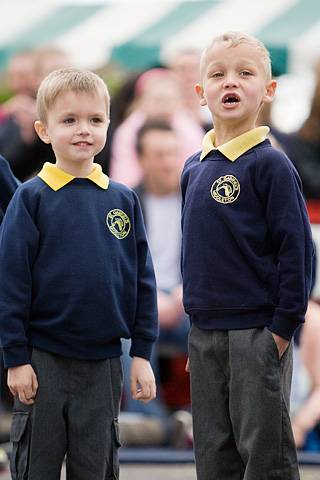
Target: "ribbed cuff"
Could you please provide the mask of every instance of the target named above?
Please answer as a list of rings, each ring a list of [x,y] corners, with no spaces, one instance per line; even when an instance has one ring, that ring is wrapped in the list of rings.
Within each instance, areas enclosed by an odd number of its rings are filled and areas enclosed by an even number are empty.
[[[26,364],[30,364],[31,360],[30,357],[30,353],[29,349],[27,345],[17,345],[13,347],[3,348],[3,354],[4,366],[6,369]]]
[[[150,360],[152,351],[153,344],[154,342],[150,340],[147,340],[143,338],[132,338],[132,342],[130,351],[130,355],[131,357],[138,356],[136,357],[141,357],[147,360]]]
[[[295,331],[298,327],[303,322],[291,319],[284,316],[283,317],[279,316],[274,316],[273,319],[272,323],[268,327],[270,331],[289,341],[290,341]]]

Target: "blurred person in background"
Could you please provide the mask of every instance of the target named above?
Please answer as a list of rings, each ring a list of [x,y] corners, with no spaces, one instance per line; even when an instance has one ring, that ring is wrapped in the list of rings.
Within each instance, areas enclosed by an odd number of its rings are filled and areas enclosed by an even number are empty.
[[[300,175],[303,185],[304,193],[307,200],[312,199],[316,199],[320,200],[320,139],[319,135],[320,121],[320,62],[316,69],[316,82],[309,115],[298,131],[291,134],[282,134],[278,139],[284,150],[290,157],[295,165]]]
[[[184,48],[165,55],[165,62],[167,67],[173,72],[174,72],[179,83],[182,99],[185,107],[188,112],[191,113],[195,121],[206,131],[211,128],[211,119],[209,110],[205,110],[200,107],[197,96],[195,92],[194,87],[199,81],[200,50],[193,48]]]
[[[185,160],[194,150],[200,149],[203,134],[203,130],[199,125],[190,115],[183,104],[179,83],[174,73],[164,68],[159,68],[146,71],[138,78],[135,87],[135,100],[133,104],[131,113],[115,131],[111,148],[111,156],[110,175],[114,180],[122,182],[131,187],[136,187],[142,178],[142,168],[138,160],[135,147],[137,131],[147,120],[160,119],[169,122],[177,134],[181,146],[180,153],[176,160],[181,170]]]
[[[7,79],[8,85],[11,91],[14,96],[21,95],[32,96],[34,87],[35,77],[35,71],[34,62],[35,64],[34,51],[32,50],[26,50],[18,53],[13,56],[9,62],[7,69]],[[4,106],[2,104],[2,109]]]
[[[149,245],[153,260],[157,284],[158,309],[160,329],[159,338],[153,352],[152,365],[159,378],[159,355],[174,357],[180,355],[187,356],[187,342],[189,327],[189,320],[183,309],[180,266],[181,233],[180,222],[181,208],[179,151],[180,147],[178,137],[170,123],[163,120],[149,120],[138,130],[136,148],[139,161],[143,174],[142,180],[135,190],[138,195],[144,215]],[[187,411],[183,412],[179,411],[171,415],[161,396],[161,383],[158,377],[158,398],[149,404],[142,404],[130,398],[130,385],[125,380],[123,410],[127,412],[134,412],[144,415],[144,417],[136,417],[138,422],[128,426],[128,416],[122,416],[122,434],[126,443],[172,443],[176,446],[186,446],[188,433],[191,428],[191,416]],[[126,373],[130,368],[130,360],[127,354],[122,358],[125,372],[124,379],[130,378]],[[126,343],[124,349],[128,352],[130,344]]]
[[[320,451],[320,306],[315,300],[310,299],[308,303],[308,308],[306,314],[305,322],[300,329],[298,329],[294,337],[295,345],[293,358],[294,364],[292,385],[291,406],[292,426],[296,445],[298,449]],[[315,256],[313,275],[313,283],[311,297],[313,293],[316,280],[316,268],[317,256]]]
[[[21,141],[27,144],[31,142],[35,134],[33,126],[35,115],[35,84],[36,80],[35,67],[35,56],[33,51],[22,51],[13,56],[9,62],[7,70],[7,81],[9,89],[12,95],[9,99],[1,105],[1,111],[2,113],[0,125],[0,152],[7,157],[9,161],[13,155],[18,141]]]
[[[316,450],[320,451],[320,308],[319,304],[313,301],[309,301],[305,324],[303,326],[299,338],[299,348],[295,352],[295,365],[292,394],[293,394],[293,400],[298,400],[293,411],[292,427],[297,448],[303,448],[309,450]],[[297,398],[299,394],[300,398]]]
[[[11,98],[1,106],[3,114],[0,123],[0,153],[6,157],[15,175],[19,180],[23,181],[35,175],[46,161],[54,162],[54,157],[51,148],[41,142],[34,130],[34,122],[36,118],[36,105],[35,100],[38,87],[45,76],[55,69],[69,66],[71,62],[66,53],[59,49],[51,47],[47,47],[17,54],[11,59],[8,68],[8,85],[13,94]]]
[[[0,155],[0,225],[7,207],[15,191],[19,184],[18,180],[15,177],[12,172],[8,163],[5,158]]]
[[[39,86],[42,81],[47,75],[53,71],[58,69],[70,67],[72,62],[70,58],[67,53],[59,48],[51,46],[36,49],[34,53],[35,59],[35,92],[37,92]]]
[[[318,200],[316,208],[320,209],[320,139],[319,135],[320,121],[320,62],[315,68],[316,79],[314,92],[308,117],[297,131],[290,133],[285,133],[276,129],[271,125],[274,138],[289,157],[297,169],[302,181],[304,195],[308,203],[313,200]],[[270,112],[268,108],[263,110],[262,114],[267,116],[270,124]],[[317,217],[320,218],[320,213]]]
[[[112,97],[112,101],[110,107],[110,122],[106,144],[103,150],[96,157],[96,162],[102,165],[103,171],[108,174],[110,170],[111,150],[114,134],[118,127],[126,119],[128,112],[128,105],[132,104],[134,100],[134,94],[135,84],[140,73],[129,73],[126,77]]]
[[[261,108],[258,116],[257,123],[258,126],[267,126],[271,129],[270,130],[268,137],[270,141],[274,147],[283,151],[283,149],[280,143],[277,139],[281,134],[274,126],[272,122],[271,115],[271,113],[273,105],[271,104],[264,104]]]
[[[293,354],[294,364],[292,386],[291,403],[292,426],[297,449],[320,449],[320,305],[314,300],[309,300],[304,324],[298,329],[294,336],[294,347]],[[288,142],[293,149],[293,142],[298,142],[298,133],[292,134],[285,134],[272,127],[271,118],[271,104],[266,104],[261,110],[258,121],[260,125],[267,125],[272,128],[269,138],[273,146],[278,149],[284,151],[284,143]],[[309,195],[312,190],[311,184],[308,178],[313,173],[315,177],[314,181],[317,182],[317,177],[320,173],[320,156],[308,158],[299,157],[301,161],[305,160],[305,170],[306,174],[305,178],[307,194],[304,189],[305,196]],[[310,114],[305,123],[307,126],[315,116],[316,106],[320,101],[320,82],[316,90]],[[313,278],[315,283],[316,260],[315,262]],[[295,153],[290,150],[291,159]],[[320,120],[320,107],[319,109],[319,122]],[[299,131],[303,132],[304,126]],[[320,189],[318,193],[320,199]],[[315,130],[311,128],[310,132]]]

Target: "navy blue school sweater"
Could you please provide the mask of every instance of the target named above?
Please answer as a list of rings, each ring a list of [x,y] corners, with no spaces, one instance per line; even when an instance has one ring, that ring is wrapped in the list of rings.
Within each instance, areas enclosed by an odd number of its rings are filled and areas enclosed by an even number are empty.
[[[13,195],[19,184],[18,180],[14,176],[7,161],[0,154],[0,224],[3,217],[5,211]]]
[[[241,329],[268,326],[271,331],[289,340],[299,324],[303,322],[311,286],[313,246],[310,227],[301,190],[301,182],[293,165],[286,155],[272,147],[266,136],[268,128],[260,127],[244,134],[218,149],[213,148],[214,136],[213,130],[206,135],[204,151],[194,155],[186,162],[182,175],[181,183],[183,200],[182,215],[183,240],[182,247],[182,267],[185,309],[191,317],[191,321],[200,328],[224,330]]]
[[[72,358],[93,360],[119,356],[121,352],[121,337],[132,339],[131,355],[149,359],[157,330],[156,285],[140,207],[136,194],[125,186],[109,180],[98,164],[89,178],[75,178],[59,169],[54,164],[46,164],[38,176],[21,185],[16,192],[8,208],[1,227],[0,242],[0,335],[5,367],[12,367],[30,362],[30,346]]]

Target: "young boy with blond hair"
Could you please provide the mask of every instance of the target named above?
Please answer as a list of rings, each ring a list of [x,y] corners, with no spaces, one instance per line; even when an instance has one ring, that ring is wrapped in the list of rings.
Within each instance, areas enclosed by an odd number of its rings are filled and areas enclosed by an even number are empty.
[[[109,179],[94,162],[94,156],[104,147],[109,121],[109,93],[103,80],[92,72],[73,69],[61,69],[53,72],[42,81],[37,98],[39,117],[34,126],[39,136],[45,143],[51,144],[56,158],[56,164],[46,163],[38,176],[20,186],[14,196],[3,221],[0,239],[0,335],[5,366],[8,370],[8,385],[15,398],[11,436],[12,441],[11,470],[13,480],[24,478],[31,480],[55,480],[59,479],[63,460],[66,454],[67,478],[81,480],[109,480],[118,478],[117,450],[119,446],[118,417],[122,385],[121,352],[121,338],[132,338],[131,388],[133,397],[147,402],[155,397],[155,381],[149,361],[153,344],[157,335],[156,285],[139,202],[133,191]]]
[[[246,34],[231,32],[215,38],[201,56],[201,83],[195,86],[201,105],[208,105],[215,127],[204,136],[203,149],[186,162],[181,180],[183,200],[182,215],[183,240],[182,245],[182,266],[185,310],[189,313],[192,325],[189,340],[189,350],[195,453],[198,480],[297,480],[299,476],[296,453],[289,415],[289,398],[292,368],[292,352],[291,339],[295,330],[304,320],[311,280],[313,248],[310,227],[301,190],[301,182],[290,160],[281,152],[272,147],[267,137],[268,127],[256,127],[257,116],[263,104],[273,101],[277,83],[272,79],[269,53],[261,42]]]

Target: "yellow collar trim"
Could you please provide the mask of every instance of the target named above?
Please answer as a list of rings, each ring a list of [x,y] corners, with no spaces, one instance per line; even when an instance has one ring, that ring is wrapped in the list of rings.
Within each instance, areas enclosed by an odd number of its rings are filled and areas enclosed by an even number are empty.
[[[59,168],[54,164],[46,162],[41,170],[38,175],[49,187],[55,191],[59,190],[67,184],[77,177],[75,177]],[[86,177],[84,177],[90,180],[103,189],[107,189],[109,185],[109,180],[108,176],[103,173],[100,165],[94,163],[93,166],[94,168],[91,174]]]
[[[211,151],[215,150],[219,151],[231,161],[234,161],[247,151],[255,146],[265,140],[270,130],[268,126],[260,126],[242,134],[239,136],[234,138],[228,142],[218,147],[214,147],[215,139],[215,135],[214,128],[206,133],[203,140],[203,147],[202,152],[200,157],[200,161],[204,159]]]

